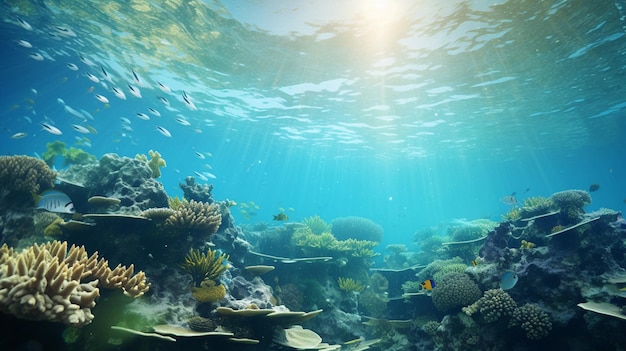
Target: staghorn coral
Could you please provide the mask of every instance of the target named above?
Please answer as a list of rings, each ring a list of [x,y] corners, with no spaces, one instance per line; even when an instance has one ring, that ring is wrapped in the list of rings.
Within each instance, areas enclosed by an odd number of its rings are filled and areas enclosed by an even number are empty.
[[[517,306],[516,302],[512,299],[508,293],[501,289],[492,289],[484,292],[484,295],[477,301],[471,305],[463,308],[462,311],[470,316],[478,312],[485,323],[490,323],[498,321],[502,317],[511,316]]]
[[[173,209],[169,208],[150,208],[141,212],[141,216],[152,220],[159,221],[164,221],[176,212]]]
[[[384,232],[382,227],[371,220],[363,217],[349,216],[351,217],[344,217],[335,219],[331,222],[332,228],[332,233],[338,240],[345,240],[350,238],[354,239],[378,242],[382,240]]]
[[[369,258],[374,257],[379,255],[378,253],[374,253],[373,249],[378,243],[373,241],[352,239],[346,239],[348,240],[339,241],[339,250],[348,252],[352,256],[358,258]]]
[[[19,318],[34,320],[44,320],[63,323],[74,326],[80,326],[90,323],[94,317],[90,309],[95,306],[95,300],[99,295],[99,286],[106,288],[121,288],[125,294],[134,297],[140,296],[150,288],[142,271],[133,276],[134,268],[132,264],[129,268],[119,265],[113,271],[109,268],[107,259],[99,258],[96,252],[89,257],[84,247],[71,246],[68,250],[67,242],[55,241],[40,245],[35,244],[18,253],[5,244],[0,249],[0,311],[11,314]]]
[[[185,230],[194,234],[198,234],[204,237],[209,237],[217,231],[223,218],[219,212],[219,207],[214,204],[192,201],[183,201],[180,206],[165,222],[165,227],[170,229],[179,230]]]
[[[530,197],[523,200],[521,211],[521,217],[528,218],[549,212],[554,206],[554,202],[549,198],[539,196],[535,197]]]
[[[202,253],[198,250],[191,249],[185,258],[185,262],[179,266],[192,275],[196,287],[201,287],[204,280],[216,281],[219,277],[228,267],[227,263],[229,256],[223,253],[217,256],[217,251],[208,249],[206,253]]]
[[[45,162],[36,158],[18,155],[19,156],[0,156],[0,184],[2,188],[6,188],[10,192],[24,192],[29,194],[34,193],[39,193],[54,186],[54,182],[56,178],[56,172],[52,171]]]
[[[580,215],[584,214],[584,210],[583,207],[591,203],[591,196],[587,191],[581,190],[567,190],[552,194],[550,198],[555,205],[559,208],[561,215],[565,217],[566,223],[575,222]]]
[[[522,212],[521,208],[517,207],[512,207],[506,214],[502,215],[502,219],[506,221],[509,221],[514,222],[521,219],[522,217]]]
[[[173,197],[168,197],[168,204],[169,208],[176,211],[180,208],[182,204],[182,203],[187,200],[182,200],[177,196]]]
[[[548,315],[536,304],[528,303],[518,308],[513,311],[511,320],[508,327],[516,326],[520,326],[524,331],[528,339],[535,340],[541,339],[548,335],[552,327],[552,324]]]
[[[432,290],[432,300],[436,308],[441,311],[445,312],[456,309],[460,307],[470,305],[479,299],[482,294],[476,283],[470,279],[468,275],[464,273],[452,272],[442,277],[440,281],[437,282],[437,287]]]
[[[340,289],[346,292],[360,292],[364,290],[365,289],[365,285],[361,282],[350,278],[339,277],[338,280],[338,284]]]

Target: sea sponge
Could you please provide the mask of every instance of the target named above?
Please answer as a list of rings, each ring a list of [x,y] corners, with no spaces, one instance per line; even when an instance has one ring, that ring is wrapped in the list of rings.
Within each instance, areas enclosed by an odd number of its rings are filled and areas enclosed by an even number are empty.
[[[179,207],[172,215],[168,217],[165,223],[166,228],[178,231],[182,230],[188,232],[193,235],[200,235],[207,238],[214,234],[218,229],[222,221],[222,217],[219,211],[219,207],[214,204],[192,201],[182,201]]]
[[[527,303],[513,311],[511,320],[508,327],[515,326],[520,326],[525,332],[527,339],[537,340],[541,339],[548,335],[552,327],[552,324],[548,315],[536,304]]]
[[[215,281],[209,279],[205,279],[200,285],[199,287],[193,286],[191,289],[192,296],[199,302],[216,302],[224,298],[226,294],[225,286],[221,284],[217,285]]]
[[[46,144],[47,150],[42,154],[42,158],[49,166],[53,165],[57,156],[63,157],[65,166],[72,164],[84,164],[97,161],[96,157],[81,149],[73,147],[67,148],[65,143],[60,141],[54,141]]]
[[[33,157],[19,155],[17,156],[0,156],[0,184],[9,191],[25,192],[29,194],[34,193],[39,193],[45,190],[50,189],[54,186],[54,182],[56,178],[56,172],[52,171],[45,162]]]
[[[166,162],[161,156],[159,152],[151,150],[149,150],[149,154],[150,160],[146,155],[142,154],[136,154],[135,159],[146,162],[151,170],[152,170],[152,174],[153,178],[160,178],[161,174],[160,168],[166,167]]]
[[[442,277],[440,281],[436,282],[437,286],[432,291],[432,300],[436,308],[441,311],[445,312],[472,304],[480,298],[482,294],[476,283],[470,279],[468,275],[464,273],[452,272]]]
[[[347,217],[337,218],[331,222],[332,228],[332,234],[339,240],[345,240],[350,238],[359,240],[363,240],[376,242],[380,242],[383,237],[384,231],[382,227],[371,220],[366,218],[354,216]]]
[[[517,306],[516,302],[512,299],[508,293],[501,289],[490,289],[492,290],[487,290],[481,298],[473,304],[463,308],[463,312],[470,316],[478,312],[485,323],[490,323],[495,322],[502,317],[511,315]]]
[[[56,218],[53,222],[48,225],[44,230],[43,233],[46,236],[58,236],[63,234],[62,230],[60,226],[60,224],[64,223],[64,220],[61,218]]]

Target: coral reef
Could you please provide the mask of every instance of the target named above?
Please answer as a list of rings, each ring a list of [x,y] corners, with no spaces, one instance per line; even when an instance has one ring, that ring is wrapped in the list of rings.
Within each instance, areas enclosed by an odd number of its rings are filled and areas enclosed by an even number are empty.
[[[179,185],[183,192],[183,198],[189,201],[194,200],[198,202],[204,202],[210,204],[212,204],[214,201],[212,194],[213,185],[203,184],[198,184],[193,176],[187,176],[185,179],[185,184],[181,183]]]
[[[550,198],[552,201],[560,211],[564,223],[562,224],[567,225],[574,224],[584,212],[584,207],[592,202],[590,194],[586,191],[573,189],[575,190],[566,190],[552,194]]]
[[[335,218],[331,223],[332,227],[332,233],[338,240],[355,239],[375,242],[379,242],[382,240],[384,231],[382,227],[371,220],[363,217],[350,216],[350,217]]]
[[[224,271],[228,270],[228,265],[227,263],[229,256],[225,254],[219,254],[214,250],[208,249],[206,253],[203,253],[198,250],[191,249],[185,258],[185,262],[179,266],[182,268],[192,276],[195,286],[200,287],[202,282],[206,280],[216,281]]]
[[[508,326],[520,326],[524,331],[527,338],[533,340],[538,340],[547,336],[552,328],[552,324],[548,315],[537,305],[528,303],[514,310],[512,314],[512,318]]]
[[[303,219],[302,222],[313,234],[319,235],[323,233],[331,233],[332,225],[327,223],[318,215]]]
[[[199,287],[195,286],[191,288],[191,293],[194,298],[195,299],[200,302],[216,302],[224,298],[226,294],[226,290],[223,284],[216,284],[215,280],[208,279],[204,279],[201,283]]]
[[[46,163],[36,158],[25,156],[0,156],[0,188],[7,192],[19,192],[26,193],[29,197],[31,193],[39,193],[53,187],[56,176],[56,172],[52,171]]]
[[[126,213],[138,214],[142,211],[150,208],[167,207],[167,196],[162,185],[152,177],[153,173],[146,162],[126,157],[120,157],[115,154],[104,154],[98,163],[89,165],[85,173],[83,181],[85,187],[93,194],[120,199],[120,207],[119,212]],[[62,172],[64,179],[67,173],[73,173],[75,168]]]
[[[468,275],[463,273],[452,272],[442,277],[441,280],[437,282],[437,286],[432,293],[432,299],[433,303],[437,309],[443,312],[448,312],[472,304],[480,298],[482,294],[476,283],[472,281]]]
[[[213,204],[198,202],[194,200],[188,201],[184,200],[176,211],[165,220],[164,229],[178,233],[183,232],[206,240],[216,233],[222,221],[222,217],[219,211],[219,206]]]
[[[217,324],[213,320],[199,316],[193,316],[187,320],[187,324],[189,328],[195,331],[202,332],[209,332],[215,330]]]
[[[99,295],[99,286],[106,288],[121,288],[125,294],[134,297],[142,296],[149,288],[143,271],[133,275],[134,269],[132,265],[128,268],[119,265],[111,271],[105,258],[98,259],[97,252],[89,257],[84,247],[71,246],[68,250],[67,243],[55,241],[50,243],[31,246],[18,253],[4,244],[0,249],[0,311],[9,313],[19,318],[34,320],[44,320],[63,323],[75,326],[80,326],[90,323],[94,317],[90,310],[95,306],[95,300]]]
[[[481,320],[485,323],[492,323],[497,321],[503,317],[509,317],[517,307],[516,302],[512,299],[508,293],[501,289],[492,289],[484,292],[483,296],[474,303],[462,309],[463,312],[471,316],[477,313],[479,313]]]

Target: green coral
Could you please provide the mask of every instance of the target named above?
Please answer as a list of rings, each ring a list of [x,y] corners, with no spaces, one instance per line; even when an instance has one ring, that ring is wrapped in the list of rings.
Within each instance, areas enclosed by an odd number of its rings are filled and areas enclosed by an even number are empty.
[[[166,162],[161,156],[159,152],[151,150],[149,150],[149,154],[150,160],[146,155],[142,154],[136,154],[135,159],[146,162],[153,173],[153,178],[158,178],[161,176],[161,172],[160,168],[166,167]]]
[[[215,280],[206,279],[201,282],[200,286],[193,286],[191,289],[191,293],[194,298],[195,299],[200,302],[216,302],[224,298],[226,294],[226,290],[223,284],[216,284]]]
[[[368,258],[373,257],[379,255],[376,253],[374,253],[373,249],[378,243],[373,241],[352,239],[342,240],[344,241],[338,241],[340,251],[345,251],[349,252],[351,256],[358,258]]]
[[[507,214],[502,215],[503,220],[508,221],[514,222],[522,218],[522,212],[521,208],[517,207],[513,207],[513,208],[506,213]]]
[[[434,276],[439,272],[446,270],[446,266],[453,265],[463,264],[464,260],[459,257],[455,257],[450,259],[444,260],[439,259],[434,261],[430,263],[424,268],[416,274],[417,279],[419,284],[420,283],[427,279],[434,279]]]
[[[433,273],[432,277],[436,282],[441,280],[443,276],[447,275],[447,274],[455,272],[456,273],[464,273],[468,266],[469,265],[467,265],[463,263],[453,263],[442,266],[437,272]]]
[[[444,313],[465,306],[472,304],[480,298],[482,294],[476,283],[470,279],[468,275],[464,273],[453,272],[442,277],[440,281],[437,282],[436,288],[432,290],[432,300],[436,308]]]
[[[203,281],[207,280],[216,281],[222,273],[228,269],[228,265],[227,263],[229,256],[222,253],[219,256],[215,250],[208,249],[206,253],[203,253],[198,250],[191,249],[185,258],[185,262],[179,266],[190,274],[191,274],[196,287],[201,287]]]
[[[43,232],[44,236],[59,236],[63,234],[62,230],[60,226],[60,224],[64,223],[64,220],[61,218],[56,218],[53,222],[46,226]]]
[[[297,229],[292,237],[292,241],[295,245],[303,248],[308,254],[319,255],[331,255],[339,253],[345,253],[356,258],[369,258],[378,255],[372,251],[378,243],[365,240],[348,239],[346,240],[337,240],[331,233],[327,232],[318,235],[314,233],[307,227]]]
[[[513,311],[511,320],[508,327],[516,326],[520,326],[524,331],[528,339],[537,340],[541,339],[548,335],[552,327],[552,324],[548,315],[536,304],[528,303],[518,308]]]
[[[81,149],[73,147],[67,148],[65,143],[60,141],[54,141],[46,144],[47,150],[42,154],[42,158],[49,166],[53,165],[57,156],[61,156],[64,160],[63,166],[66,166],[72,164],[85,164],[97,161],[96,157]]]
[[[360,292],[364,290],[365,289],[365,285],[361,282],[351,278],[338,277],[338,284],[340,289],[346,292]]]
[[[318,215],[314,216],[307,218],[303,219],[302,223],[314,234],[319,235],[323,233],[330,233],[331,231],[332,225],[327,223]]]
[[[498,321],[500,318],[510,316],[512,315],[517,306],[516,302],[511,297],[508,293],[501,289],[490,289],[492,290],[487,290],[481,298],[473,304],[463,308],[463,312],[470,316],[474,314],[479,313],[483,322],[490,323]]]

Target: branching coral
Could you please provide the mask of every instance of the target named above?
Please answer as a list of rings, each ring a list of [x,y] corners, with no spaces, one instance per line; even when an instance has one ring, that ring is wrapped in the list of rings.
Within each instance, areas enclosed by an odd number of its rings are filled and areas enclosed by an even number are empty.
[[[535,197],[531,197],[524,199],[523,204],[521,210],[521,216],[524,218],[528,218],[549,212],[552,207],[554,207],[554,203],[551,199],[539,196]]]
[[[537,340],[541,339],[548,335],[552,327],[552,324],[549,317],[538,305],[528,303],[518,308],[513,311],[511,320],[508,326],[520,326],[525,332],[528,339]]]
[[[361,282],[350,278],[339,277],[338,280],[338,284],[340,289],[346,292],[360,292],[364,290],[365,289],[365,285]]]
[[[508,293],[501,289],[490,289],[492,290],[487,290],[481,298],[473,304],[463,308],[463,312],[470,316],[479,312],[482,319],[485,323],[490,323],[498,321],[502,317],[511,316],[517,306],[516,302],[512,299]]]
[[[207,279],[212,281],[216,281],[222,273],[228,269],[228,265],[227,263],[229,256],[223,253],[218,255],[216,250],[208,249],[206,253],[203,253],[198,250],[191,249],[185,258],[185,262],[179,266],[190,274],[191,274],[194,281],[195,286],[200,287],[203,281]]]
[[[313,254],[332,255],[338,253],[345,253],[356,258],[369,258],[378,255],[372,251],[378,243],[369,241],[352,239],[342,240],[337,240],[331,233],[325,232],[319,235],[313,234],[307,226],[296,231],[292,237],[292,241],[298,246],[302,247],[306,250],[313,251],[308,254]]]
[[[39,193],[44,190],[52,188],[56,177],[56,172],[52,171],[45,162],[36,158],[25,156],[0,156],[0,184],[9,191],[16,191],[29,193]]]
[[[312,216],[308,218],[303,219],[302,223],[314,234],[319,235],[323,233],[331,233],[332,225],[327,223],[318,215],[315,216]]]
[[[219,207],[214,204],[192,201],[183,201],[180,206],[165,222],[165,226],[175,230],[186,230],[192,232],[192,234],[199,234],[206,237],[213,235],[218,229],[221,223],[222,218],[219,212]]]
[[[133,276],[134,266],[127,267],[119,265],[111,271],[106,260],[98,257],[97,252],[89,257],[84,247],[71,246],[68,250],[67,242],[54,241],[50,243],[32,246],[18,253],[4,244],[0,249],[0,311],[9,313],[19,318],[59,322],[75,326],[80,326],[90,323],[94,317],[90,309],[95,306],[95,300],[99,295],[99,286],[106,288],[121,288],[125,294],[134,297],[140,296],[149,289],[144,273],[140,272]]]

